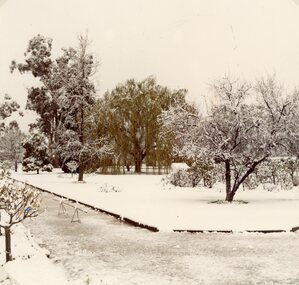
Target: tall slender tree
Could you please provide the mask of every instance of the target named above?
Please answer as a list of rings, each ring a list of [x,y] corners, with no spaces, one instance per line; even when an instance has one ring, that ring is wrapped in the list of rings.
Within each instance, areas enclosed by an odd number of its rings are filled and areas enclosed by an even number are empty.
[[[96,147],[101,147],[92,142],[87,141],[85,135],[88,117],[96,101],[95,96],[95,88],[92,79],[97,70],[97,61],[92,54],[88,52],[89,41],[87,36],[79,36],[79,45],[77,49],[71,48],[63,50],[63,55],[57,61],[60,71],[60,77],[62,82],[62,86],[59,90],[59,95],[58,100],[61,112],[60,123],[58,132],[59,140],[58,145],[62,156],[65,160],[68,152],[67,149],[72,149],[72,154],[79,164],[79,175],[78,180],[83,181],[84,170],[86,162],[90,157]]]
[[[27,103],[26,108],[36,112],[39,116],[36,123],[32,124],[32,128],[39,127],[41,130],[47,137],[49,141],[49,146],[52,151],[51,157],[55,154],[54,150],[57,139],[57,129],[60,115],[58,101],[58,91],[61,87],[61,81],[59,75],[59,67],[55,60],[52,59],[52,39],[39,35],[38,35],[29,40],[28,47],[25,53],[25,63],[18,63],[13,60],[10,67],[12,73],[16,69],[22,74],[29,73],[40,81],[40,86],[35,86],[28,89]],[[57,167],[58,165],[58,159],[55,155],[53,163]]]

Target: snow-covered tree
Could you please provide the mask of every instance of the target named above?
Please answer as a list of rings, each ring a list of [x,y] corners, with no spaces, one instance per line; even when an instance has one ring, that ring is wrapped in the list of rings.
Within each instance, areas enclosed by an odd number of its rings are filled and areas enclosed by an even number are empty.
[[[296,100],[296,96],[285,96],[282,89],[273,78],[258,80],[254,87],[247,83],[225,77],[216,82],[213,87],[219,101],[217,105],[213,107],[209,115],[203,118],[197,118],[193,119],[191,125],[188,119],[195,117],[184,110],[179,110],[177,117],[173,116],[173,118],[167,113],[162,116],[167,130],[175,128],[176,133],[179,144],[179,150],[182,154],[192,158],[203,155],[213,158],[216,163],[222,163],[224,166],[226,186],[226,200],[231,202],[240,186],[250,174],[253,173],[257,166],[278,150],[283,148],[288,149],[291,129],[292,115]],[[250,98],[254,98],[255,102],[250,102]],[[172,111],[172,116],[176,112]]]
[[[79,181],[83,180],[83,175],[86,162],[97,154],[105,152],[107,148],[105,144],[103,149],[103,138],[90,142],[87,135],[87,123],[91,110],[95,103],[95,87],[92,80],[97,70],[97,60],[88,50],[89,43],[87,36],[79,36],[79,44],[77,48],[63,48],[61,56],[53,60],[51,53],[52,45],[52,39],[37,35],[29,41],[28,49],[25,54],[25,63],[16,63],[14,60],[11,65],[11,71],[17,69],[22,73],[29,72],[35,77],[39,79],[40,83],[38,87],[33,87],[28,90],[27,108],[36,111],[40,116],[36,124],[31,125],[33,128],[37,127],[48,137],[50,156],[57,166],[58,157],[61,164],[64,164],[70,156],[79,163]]]
[[[57,63],[60,69],[60,77],[62,82],[62,86],[59,90],[59,95],[58,100],[60,108],[60,123],[58,131],[58,139],[57,150],[63,160],[68,162],[71,158],[79,163],[79,173],[78,180],[83,182],[83,174],[88,162],[93,159],[109,153],[111,148],[107,144],[105,138],[101,137],[95,140],[88,137],[91,112],[96,102],[95,93],[95,87],[92,79],[97,70],[97,60],[88,50],[89,44],[87,36],[79,36],[79,45],[77,49],[72,48],[66,49],[61,57],[57,59]]]
[[[148,77],[142,81],[138,81],[131,79],[122,84],[117,85],[111,92],[107,92],[101,104],[101,112],[106,118],[108,126],[107,129],[109,136],[115,148],[116,153],[120,156],[123,164],[128,166],[132,163],[135,167],[135,172],[141,172],[141,166],[144,159],[146,164],[160,167],[171,164],[171,155],[166,141],[159,140],[159,125],[157,119],[162,110],[167,110],[171,106],[185,103],[186,90],[179,90],[173,91],[165,87],[158,85],[154,77]]]
[[[38,211],[40,203],[40,192],[29,186],[25,184],[17,182],[14,182],[10,179],[4,179],[0,181],[0,212],[1,216],[0,223],[0,228],[4,228],[5,234],[5,239],[6,261],[7,262],[12,260],[11,241],[11,227],[16,224],[21,222],[25,219],[35,217],[38,215]]]
[[[171,147],[172,157],[176,160],[180,160],[184,161],[190,159],[194,161],[202,156],[202,150],[200,146],[201,131],[201,124],[202,118],[200,113],[194,107],[187,104],[181,104],[183,105],[172,106],[167,110],[162,111],[161,115],[158,117],[158,121],[161,128],[159,135],[159,137],[162,141],[165,137],[168,140],[172,141]]]
[[[3,131],[1,136],[0,137],[0,158],[3,162],[5,160],[10,161],[14,164],[14,168],[16,172],[18,168],[18,162],[20,162],[22,158],[23,150],[22,145],[21,147],[21,142],[25,137],[24,133],[20,130],[18,125],[16,121],[12,121]]]
[[[0,118],[2,121],[9,117],[20,108],[19,104],[15,101],[7,94],[6,95],[5,93],[3,102],[1,102],[0,107]],[[5,127],[4,126],[4,122],[1,122],[1,128]],[[20,115],[22,115],[21,112]]]
[[[0,104],[0,131],[3,132],[5,128],[5,119],[6,119],[12,115],[12,113],[16,112],[20,107],[18,103],[11,98],[8,94],[6,94],[4,95],[4,99]],[[23,115],[21,114],[23,113],[19,112],[20,115]]]
[[[35,78],[39,79],[39,86],[35,86],[28,89],[27,103],[26,108],[36,112],[39,116],[36,123],[32,124],[32,128],[38,127],[47,137],[49,141],[49,147],[51,152],[51,156],[56,153],[54,151],[56,140],[56,132],[60,115],[59,110],[59,106],[57,100],[59,87],[61,89],[61,81],[58,73],[59,68],[55,60],[53,60],[51,56],[52,48],[52,40],[41,35],[37,35],[30,40],[25,54],[25,62],[23,63],[12,62],[10,67],[12,72],[17,69],[22,74],[27,73],[32,74]],[[54,158],[55,166],[58,167],[57,163],[58,159],[55,155]]]
[[[79,134],[75,131],[67,129],[63,129],[65,130],[60,133],[59,138],[61,142],[57,147],[57,151],[63,159],[63,165],[68,163],[72,161],[77,163],[77,170],[79,167],[79,175],[80,173],[80,164],[81,166],[81,170],[82,172],[82,167],[86,168],[89,164],[91,162],[109,154],[112,154],[112,149],[109,144],[105,138],[98,138],[94,140],[86,139],[83,145],[80,141]]]
[[[43,134],[37,133],[32,133],[22,142],[22,146],[25,150],[24,158],[22,163],[23,167],[23,171],[27,172],[30,171],[37,171],[38,175],[40,170],[45,171],[51,172],[53,168],[52,163],[51,165],[50,158],[48,152],[48,145],[47,140]]]

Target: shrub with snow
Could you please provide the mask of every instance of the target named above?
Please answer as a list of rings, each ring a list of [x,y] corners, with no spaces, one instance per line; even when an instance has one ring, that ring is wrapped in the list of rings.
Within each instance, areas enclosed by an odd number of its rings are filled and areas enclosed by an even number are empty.
[[[173,163],[171,169],[170,173],[164,181],[170,183],[175,186],[184,187],[196,187],[201,183],[205,186],[212,187],[216,180],[216,173],[214,165],[212,161],[208,159],[197,159],[190,168],[186,163]]]
[[[12,163],[11,161],[6,160],[0,163],[0,179],[3,179],[5,177],[10,176],[11,173]]]
[[[211,159],[203,157],[198,157],[192,165],[188,170],[189,175],[192,182],[192,187],[198,186],[200,182],[202,182],[204,186],[209,187],[211,188],[216,181],[216,170],[215,165]]]
[[[53,168],[50,162],[50,158],[49,157],[47,141],[45,137],[41,134],[37,133],[32,133],[32,134],[22,142],[22,145],[25,149],[25,153],[23,163],[22,162],[23,167],[23,171],[27,172],[30,171],[37,171],[38,174],[40,170],[45,171],[51,172]]]
[[[192,187],[192,178],[190,174],[191,173],[187,171],[189,170],[179,169],[178,171],[170,173],[170,183],[174,185],[174,186],[185,187]]]
[[[53,165],[51,163],[47,163],[49,164],[43,165],[42,170],[44,172],[52,172],[53,170]]]
[[[121,192],[121,189],[117,186],[111,185],[106,183],[102,185],[97,189],[101,192],[109,193],[114,192]]]

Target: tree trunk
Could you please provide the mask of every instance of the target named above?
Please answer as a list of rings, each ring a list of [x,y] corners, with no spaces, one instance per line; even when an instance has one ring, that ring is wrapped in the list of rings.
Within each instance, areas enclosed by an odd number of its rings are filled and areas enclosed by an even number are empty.
[[[39,174],[39,169],[37,169],[37,174]]]
[[[136,158],[135,159],[135,172],[137,173],[141,173],[142,160],[138,157]]]
[[[15,172],[19,171],[18,170],[18,161],[16,159],[14,164]]]
[[[232,195],[231,188],[231,175],[230,160],[228,159],[226,160],[225,161],[225,173],[226,189],[226,201],[232,201],[234,195]]]
[[[83,150],[84,144],[84,136],[83,132],[84,126],[84,110],[83,106],[81,106],[80,111],[81,116],[81,120],[79,134],[79,140],[81,144]],[[83,159],[80,155],[79,158],[79,172],[78,181],[83,181],[84,170],[84,166],[82,161]],[[84,67],[83,69],[83,79],[84,77]]]
[[[230,192],[226,194],[226,201],[231,202],[232,202],[234,197],[235,193],[234,191],[230,191]]]
[[[5,231],[5,244],[6,258],[6,262],[12,261],[11,244],[11,234],[10,227],[4,227]]]
[[[79,166],[79,172],[78,181],[83,181],[84,169],[83,165],[81,163]]]
[[[59,168],[60,166],[59,159],[58,155],[55,154],[52,160],[52,164],[54,168]]]

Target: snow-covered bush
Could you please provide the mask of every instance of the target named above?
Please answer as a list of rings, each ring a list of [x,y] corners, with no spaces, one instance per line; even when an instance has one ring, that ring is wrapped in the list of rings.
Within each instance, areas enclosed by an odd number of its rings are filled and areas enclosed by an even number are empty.
[[[208,187],[212,187],[213,185],[216,181],[216,172],[215,165],[212,160],[207,158],[201,157],[200,157],[196,159],[196,160],[188,170],[188,173],[192,182],[192,187],[193,187],[197,186],[202,180],[204,186]]]
[[[70,171],[72,174],[73,177],[73,174],[77,172],[79,165],[80,164],[76,161],[72,160],[70,161],[66,163],[65,162],[65,166],[69,172]]]
[[[216,180],[216,171],[213,163],[210,159],[200,158],[193,163],[191,167],[184,163],[172,163],[171,170],[169,174],[166,178],[164,182],[173,184],[174,186],[185,187],[196,187],[202,182],[204,186],[212,187]]]
[[[44,172],[52,172],[53,170],[53,166],[50,162],[49,164],[43,165],[42,170]]]
[[[192,187],[192,175],[189,174],[191,173],[187,171],[189,170],[179,169],[178,171],[170,173],[170,181],[173,185],[181,187]]]
[[[109,193],[114,192],[121,192],[121,189],[117,186],[112,185],[105,183],[99,187],[98,190],[101,192]]]
[[[2,179],[8,176],[10,176],[11,173],[12,163],[11,161],[6,160],[0,163],[0,179]]]
[[[264,184],[268,184],[279,185],[281,189],[290,189],[293,185],[294,179],[294,175],[298,166],[298,160],[287,157],[275,157],[262,163],[257,170],[256,176],[259,183]]]
[[[244,189],[247,189],[245,188],[252,190],[257,188],[260,183],[259,183],[257,175],[254,173],[253,173],[244,180],[243,185]]]
[[[262,186],[263,184],[263,189],[270,192],[276,192],[280,190],[281,189],[279,185],[276,185],[272,183],[263,183]]]
[[[51,172],[53,168],[50,162],[50,158],[49,157],[47,141],[45,137],[42,134],[38,133],[32,133],[31,135],[22,142],[22,146],[24,147],[25,151],[24,159],[22,164],[23,166],[23,171],[27,172],[30,171],[37,171],[38,174],[40,170],[45,171]]]

